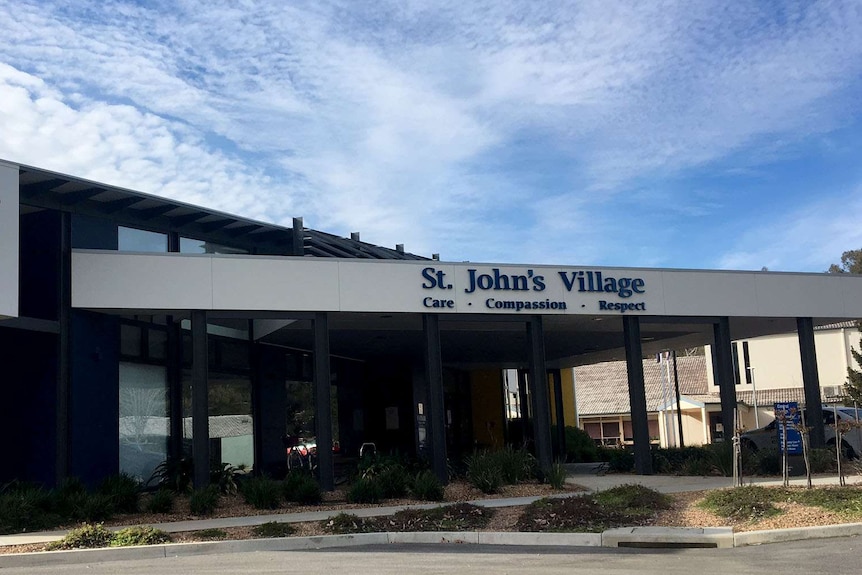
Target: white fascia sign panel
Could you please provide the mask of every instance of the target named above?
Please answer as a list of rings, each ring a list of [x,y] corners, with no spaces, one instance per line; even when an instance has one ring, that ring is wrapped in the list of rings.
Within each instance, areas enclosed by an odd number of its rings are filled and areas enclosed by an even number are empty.
[[[0,162],[0,317],[17,317],[19,312],[18,306],[19,296],[19,185],[19,170],[17,166]]]

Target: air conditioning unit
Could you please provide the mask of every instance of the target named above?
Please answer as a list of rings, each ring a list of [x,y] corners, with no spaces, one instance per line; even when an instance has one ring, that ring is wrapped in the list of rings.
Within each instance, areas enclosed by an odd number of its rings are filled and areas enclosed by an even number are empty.
[[[844,395],[843,385],[836,386],[823,386],[823,394],[827,400],[836,400],[840,398]]]

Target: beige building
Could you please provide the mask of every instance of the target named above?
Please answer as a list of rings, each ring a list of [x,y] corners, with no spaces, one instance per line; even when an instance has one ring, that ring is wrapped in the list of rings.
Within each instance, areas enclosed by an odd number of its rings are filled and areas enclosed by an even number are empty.
[[[718,385],[714,376],[711,346],[707,346],[697,355],[677,357],[677,378],[679,383],[681,411],[678,415],[672,358],[665,356],[643,362],[651,442],[664,447],[680,445],[679,420],[682,424],[682,443],[687,446],[700,445],[723,439],[724,434]],[[800,354],[797,334],[793,332],[739,340],[732,343],[732,349],[739,418],[743,429],[756,429],[773,421],[773,403],[794,401],[804,405]],[[632,433],[625,361],[595,363],[574,368],[578,425],[601,445],[630,445]],[[855,322],[849,321],[815,328],[815,340],[821,396],[824,403],[839,403],[849,367],[857,368],[850,349],[859,350],[861,333]]]

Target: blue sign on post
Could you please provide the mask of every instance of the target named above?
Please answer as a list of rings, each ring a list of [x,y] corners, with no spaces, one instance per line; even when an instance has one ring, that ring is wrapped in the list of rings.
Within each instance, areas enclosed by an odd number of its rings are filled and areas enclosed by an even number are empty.
[[[776,426],[778,437],[778,446],[780,451],[783,452],[785,439],[784,435],[786,426],[787,445],[787,453],[790,455],[799,455],[803,453],[802,446],[802,438],[801,434],[793,425],[801,425],[801,413],[796,402],[774,403],[774,411],[776,419]],[[783,416],[786,420],[786,425],[781,420]]]

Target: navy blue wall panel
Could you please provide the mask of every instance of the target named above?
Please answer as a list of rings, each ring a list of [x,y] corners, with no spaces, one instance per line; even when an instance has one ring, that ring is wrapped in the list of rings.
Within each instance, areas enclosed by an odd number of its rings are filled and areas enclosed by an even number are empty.
[[[2,368],[2,386],[3,400],[0,404],[0,435],[3,439],[3,462],[0,466],[0,484],[16,479],[51,486],[55,479],[56,423],[55,425],[57,362],[58,341],[56,335],[0,327],[0,364]]]
[[[42,211],[23,215],[20,219],[20,271],[19,312],[21,316],[34,318],[56,320],[58,316],[58,299],[60,248],[60,212]]]
[[[119,473],[119,392],[118,388],[119,370],[119,323],[116,317],[80,310],[72,310],[72,334],[70,412],[70,447],[71,451],[70,474],[80,478],[89,485],[96,485],[104,476]]]

